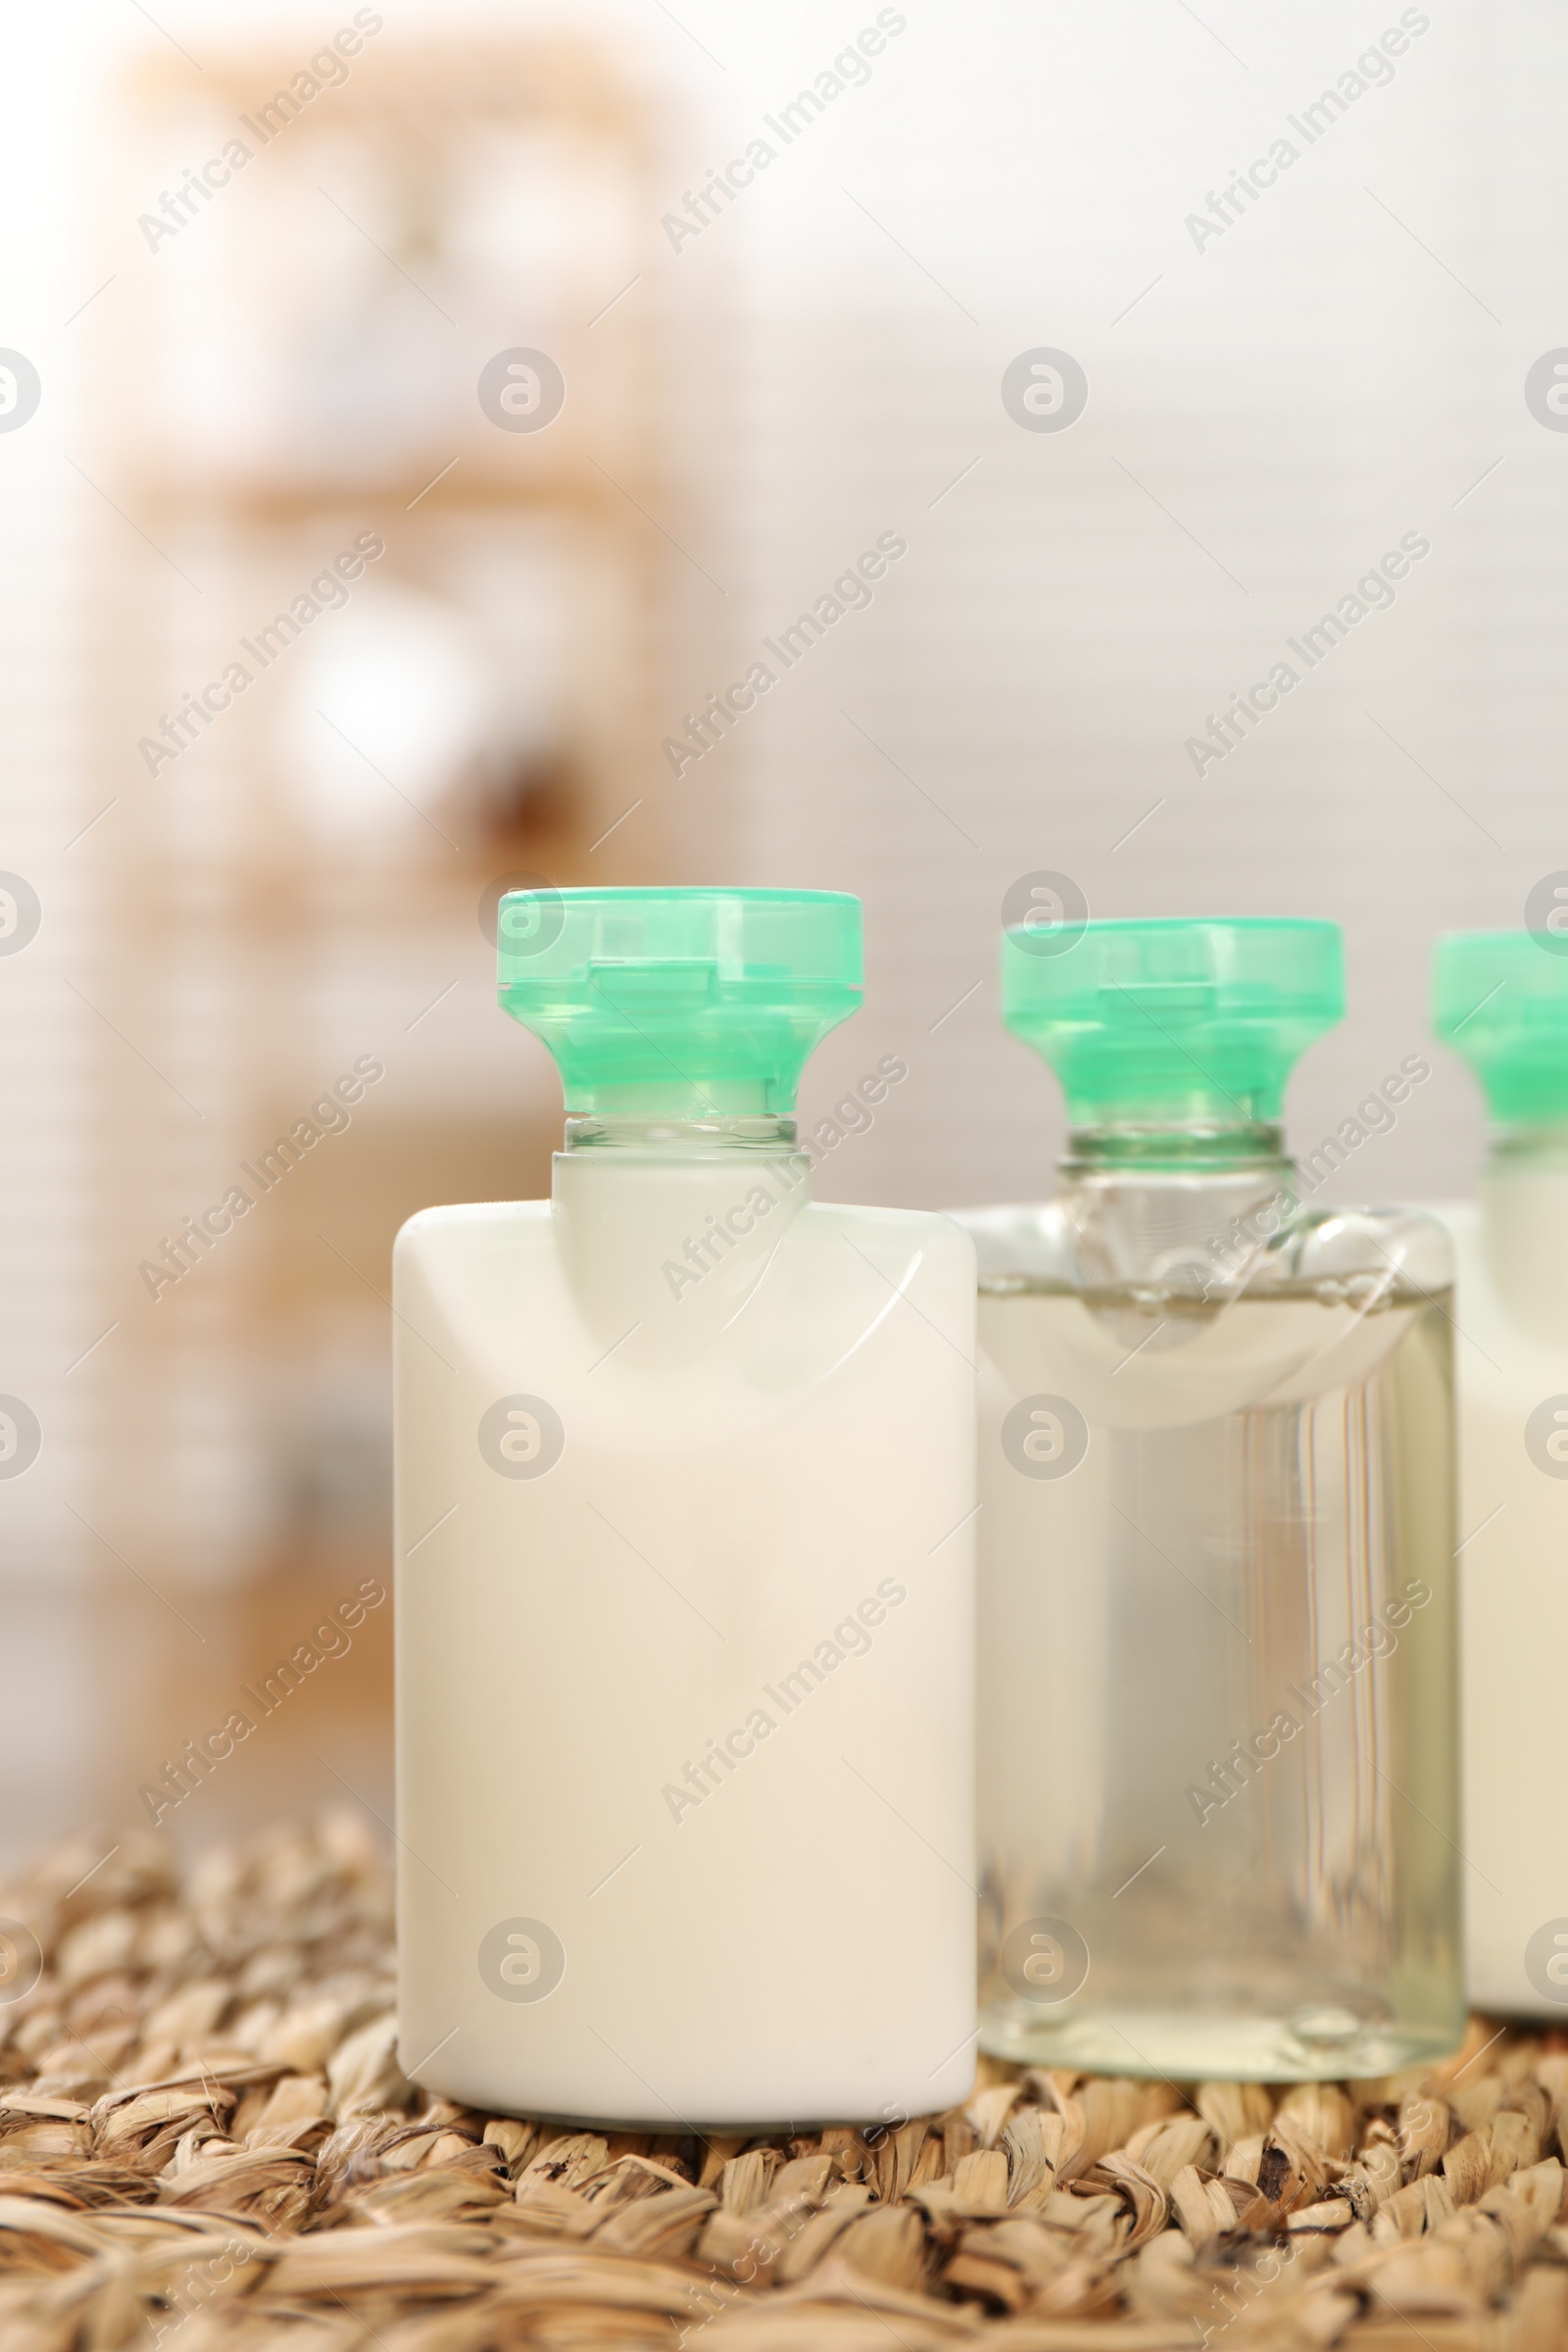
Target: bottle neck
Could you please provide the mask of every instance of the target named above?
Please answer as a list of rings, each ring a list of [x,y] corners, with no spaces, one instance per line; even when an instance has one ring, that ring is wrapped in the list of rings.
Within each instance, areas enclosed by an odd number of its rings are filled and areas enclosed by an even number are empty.
[[[690,1123],[596,1116],[568,1119],[565,1148],[553,1160],[552,1204],[561,1262],[595,1342],[624,1365],[675,1364],[709,1347],[746,1304],[792,1221],[810,1200],[809,1160],[795,1148],[795,1122],[791,1117],[746,1114]]]
[[[1568,1124],[1494,1127],[1477,1187],[1482,1253],[1493,1285],[1505,1309],[1544,1347],[1559,1348],[1568,1300]]]
[[[1285,1154],[1282,1130],[1274,1123],[1158,1125],[1126,1122],[1073,1129],[1060,1164],[1060,1205],[1073,1235],[1080,1279],[1092,1286],[1147,1285],[1209,1299],[1243,1284],[1297,1206],[1295,1167]]]
[[[1058,1167],[1064,1185],[1105,1178],[1136,1182],[1141,1179],[1244,1180],[1276,1181],[1293,1172],[1278,1123],[1241,1123],[1233,1125],[1119,1122],[1072,1129]]]
[[[1547,1176],[1568,1173],[1568,1121],[1553,1123],[1494,1127],[1490,1132],[1489,1173],[1505,1176],[1514,1173]]]
[[[601,1155],[633,1154],[641,1158],[741,1160],[794,1155],[799,1148],[794,1115],[757,1114],[716,1115],[700,1121],[664,1120],[596,1113],[569,1115],[565,1120],[564,1149],[567,1153]]]

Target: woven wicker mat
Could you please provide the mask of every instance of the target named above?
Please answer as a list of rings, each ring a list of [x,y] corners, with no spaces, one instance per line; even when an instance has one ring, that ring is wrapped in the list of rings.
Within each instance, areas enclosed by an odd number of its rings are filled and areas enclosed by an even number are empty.
[[[868,2140],[847,2128],[783,2142],[576,2132],[475,2113],[414,2090],[397,2067],[392,2017],[389,1892],[383,1857],[346,1818],[213,1850],[180,1882],[166,1845],[145,1834],[59,1847],[0,1898],[0,1914],[32,1930],[46,1958],[37,1986],[0,2014],[0,2352],[109,2352],[120,2345],[461,2352],[496,2347],[702,2346],[702,2352],[928,2352],[972,2341],[1016,2352],[1184,2352],[1196,2345],[1552,2352],[1568,2339],[1568,2229],[1560,2225],[1568,2082],[1563,2041],[1477,2023],[1462,2053],[1423,2078],[1277,2091],[1218,2082],[1193,2087],[989,2068],[967,2106]]]

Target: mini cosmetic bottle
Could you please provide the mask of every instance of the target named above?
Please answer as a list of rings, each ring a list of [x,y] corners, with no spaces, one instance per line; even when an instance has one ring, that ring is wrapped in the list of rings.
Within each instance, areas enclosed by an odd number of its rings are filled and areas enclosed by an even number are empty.
[[[1541,931],[1459,934],[1437,945],[1435,1030],[1474,1070],[1485,1092],[1493,1133],[1475,1202],[1441,1211],[1454,1236],[1458,1266],[1455,1348],[1459,1416],[1459,1564],[1463,1673],[1464,1825],[1470,1994],[1477,2006],[1568,2024],[1568,1797],[1563,1769],[1563,1734],[1568,1715],[1568,941],[1546,926]]]
[[[1003,1017],[1051,1063],[1065,1090],[1071,1132],[1055,1200],[969,1214],[980,1257],[979,1816],[982,1877],[981,2046],[1006,2059],[1117,2073],[1283,2080],[1387,2074],[1452,2048],[1462,2036],[1447,1237],[1435,1220],[1394,1209],[1301,1209],[1278,1122],[1292,1063],[1343,1011],[1341,937],[1331,922],[1180,920],[1010,930],[1003,940]]]
[[[395,1256],[400,2050],[418,2082],[477,2107],[663,2132],[903,2118],[960,2100],[973,2079],[975,1980],[972,1765],[975,1259],[968,1236],[937,1214],[813,1204],[792,1113],[805,1058],[861,997],[860,904],[840,894],[776,890],[653,889],[516,893],[501,902],[500,1001],[557,1058],[567,1126],[549,1200],[430,1208],[403,1227]]]

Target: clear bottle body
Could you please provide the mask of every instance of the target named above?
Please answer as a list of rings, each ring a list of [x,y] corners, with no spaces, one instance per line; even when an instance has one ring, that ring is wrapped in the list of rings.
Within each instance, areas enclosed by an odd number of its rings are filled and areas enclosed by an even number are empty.
[[[1234,1138],[1083,1139],[1053,1205],[971,1214],[981,1264],[979,1811],[982,1865],[982,2046],[1006,2058],[1116,2072],[1271,2079],[1385,2074],[1452,2047],[1462,2033],[1447,1238],[1432,1220],[1390,1210],[1300,1213],[1271,1130]]]
[[[601,1125],[557,1160],[553,1201],[426,1210],[400,1235],[396,1258],[401,2052],[427,2085],[490,2108],[662,2130],[890,2118],[963,2097],[973,2073],[972,1784],[973,1249],[947,1218],[814,1204],[791,1135],[616,1134]]]
[[[1478,2007],[1568,2023],[1568,1804],[1561,1795],[1560,1724],[1568,1665],[1568,1129],[1544,1127],[1496,1134],[1473,1202],[1440,1211],[1453,1236],[1458,1265],[1456,1364],[1459,1410],[1459,1547],[1463,1670],[1464,1792],[1462,1844],[1467,1860],[1469,1984]]]

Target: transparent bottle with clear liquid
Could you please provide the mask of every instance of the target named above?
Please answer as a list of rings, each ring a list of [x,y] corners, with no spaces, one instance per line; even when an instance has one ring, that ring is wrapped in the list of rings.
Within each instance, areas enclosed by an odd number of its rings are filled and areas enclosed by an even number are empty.
[[[1059,1074],[1072,1130],[1055,1201],[969,1212],[980,1263],[979,1832],[982,1863],[981,2046],[1002,2058],[1109,2072],[1268,2080],[1382,2075],[1451,2049],[1463,2034],[1457,1781],[1450,1286],[1448,1238],[1434,1219],[1395,1209],[1300,1209],[1278,1120],[1292,1063],[1344,1010],[1341,937],[1326,921],[1145,921],[1004,935],[1004,1017]]]
[[[1442,1207],[1457,1255],[1456,1356],[1459,1420],[1460,1594],[1464,1664],[1464,1851],[1467,1858],[1469,1989],[1479,2007],[1568,2023],[1568,1809],[1561,1765],[1563,1695],[1568,1668],[1568,939],[1553,908],[1536,929],[1452,935],[1437,943],[1434,1027],[1472,1067],[1486,1094],[1492,1137],[1473,1201]]]

